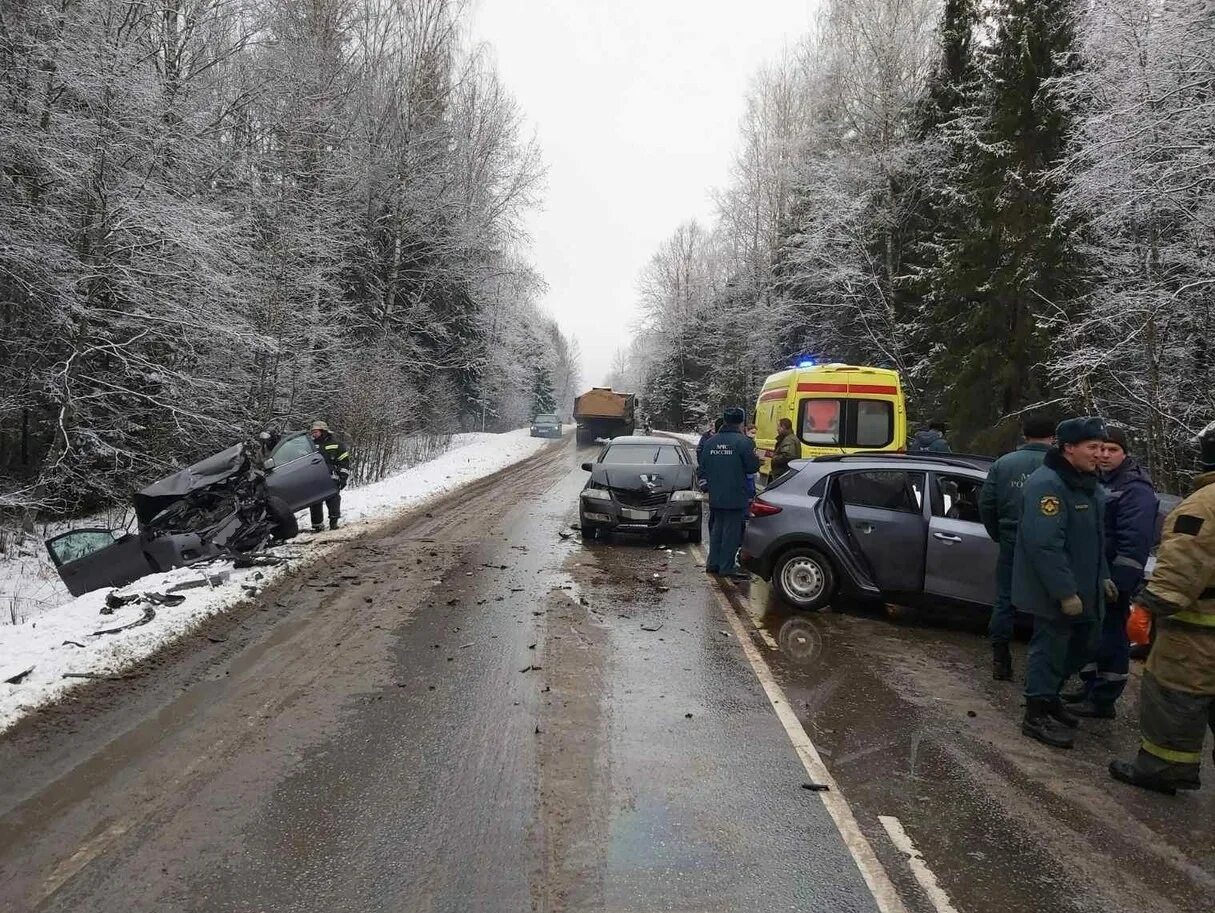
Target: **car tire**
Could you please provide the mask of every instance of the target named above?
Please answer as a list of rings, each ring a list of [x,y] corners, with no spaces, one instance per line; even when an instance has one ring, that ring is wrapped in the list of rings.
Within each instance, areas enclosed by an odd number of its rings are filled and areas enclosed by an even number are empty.
[[[780,555],[773,570],[772,585],[782,600],[791,607],[803,611],[817,611],[828,605],[835,594],[836,586],[836,574],[829,560],[818,550],[805,546],[797,546]]]
[[[690,530],[687,534],[687,541],[691,544],[701,544],[703,537],[703,530],[698,526],[695,530]]]
[[[284,500],[277,496],[272,495],[267,498],[267,512],[274,522],[273,533],[276,538],[283,541],[293,538],[299,534],[299,528],[297,518]]]
[[[580,517],[580,521],[579,525],[581,534],[581,538],[585,541],[594,541],[600,537],[600,528],[588,523]]]

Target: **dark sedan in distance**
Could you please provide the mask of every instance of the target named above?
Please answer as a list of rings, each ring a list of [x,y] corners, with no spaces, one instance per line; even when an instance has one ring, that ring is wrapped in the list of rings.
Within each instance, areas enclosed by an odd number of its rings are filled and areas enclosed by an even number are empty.
[[[530,431],[530,437],[551,437],[560,438],[563,432],[561,419],[556,414],[538,414],[532,421]]]
[[[679,532],[691,542],[701,541],[702,502],[697,487],[694,461],[683,442],[665,437],[628,436],[616,438],[606,445],[595,462],[581,465],[591,476],[579,497],[580,524],[584,540],[612,531],[647,533]]]

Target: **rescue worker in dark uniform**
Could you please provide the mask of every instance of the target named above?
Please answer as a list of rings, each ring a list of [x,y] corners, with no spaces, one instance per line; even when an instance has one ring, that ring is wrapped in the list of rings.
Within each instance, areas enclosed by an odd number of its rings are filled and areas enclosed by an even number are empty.
[[[1080,672],[1083,688],[1063,697],[1071,704],[1070,711],[1080,717],[1113,719],[1116,715],[1115,704],[1125,688],[1129,673],[1130,645],[1126,627],[1132,597],[1142,586],[1145,566],[1155,539],[1159,503],[1150,475],[1130,456],[1125,429],[1110,427],[1101,460],[1101,478],[1107,492],[1105,523],[1107,564],[1117,592],[1117,599],[1107,604],[1096,655]]]
[[[787,418],[781,418],[778,423],[778,429],[775,446],[771,460],[771,480],[777,479],[787,471],[791,462],[801,457],[801,448],[797,437],[794,433],[792,421]]]
[[[1023,489],[1027,478],[1040,467],[1053,442],[1055,427],[1054,420],[1038,415],[1029,415],[1022,422],[1022,433],[1025,443],[1016,450],[997,459],[990,468],[980,494],[979,509],[980,517],[991,539],[999,544],[996,601],[990,617],[989,632],[993,655],[993,679],[1005,681],[1012,679],[1013,674],[1010,644],[1012,638],[1014,615],[1011,597],[1014,554],[1022,506]]]
[[[1063,682],[1082,667],[1094,653],[1105,601],[1117,597],[1106,566],[1104,539],[1104,494],[1096,474],[1107,427],[1101,418],[1089,417],[1068,419],[1056,428],[1056,446],[1047,452],[1042,465],[1026,480],[1014,557],[1012,596],[1014,608],[1034,614],[1034,631],[1028,651],[1025,688],[1026,710],[1021,732],[1052,747],[1071,748],[1078,719],[1065,709],[1059,695]]]
[[[1202,749],[1207,726],[1215,733],[1215,422],[1199,434],[1201,474],[1195,478],[1195,491],[1167,517],[1155,567],[1146,586],[1135,599],[1128,627],[1145,628],[1151,619],[1156,619],[1156,635],[1143,677],[1140,695],[1141,747],[1133,763],[1114,759],[1108,768],[1113,779],[1170,795],[1180,789],[1198,789]]]
[[[341,491],[348,481],[350,453],[345,444],[334,435],[325,421],[317,420],[312,423],[309,433],[325,460],[330,472],[338,486],[338,491],[322,504],[313,504],[310,508],[312,531],[319,532],[323,531],[324,511],[327,508],[329,519],[329,529],[333,530],[338,528],[341,502]]]
[[[746,511],[749,501],[747,475],[758,471],[760,464],[752,439],[740,431],[746,414],[737,407],[725,410],[721,430],[703,444],[698,474],[707,487],[710,507],[710,545],[705,572],[744,579],[748,576],[738,567],[737,558]]]

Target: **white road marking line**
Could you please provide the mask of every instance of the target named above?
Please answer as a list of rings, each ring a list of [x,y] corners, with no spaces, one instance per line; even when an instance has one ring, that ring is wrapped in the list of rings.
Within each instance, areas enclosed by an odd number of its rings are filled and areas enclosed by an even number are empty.
[[[104,830],[81,845],[73,855],[63,861],[44,879],[39,902],[45,901],[107,848],[114,841],[126,833],[131,824],[131,820],[119,820],[112,823]]]
[[[779,643],[775,640],[771,634],[755,617],[753,613],[748,612],[748,617],[757,633],[769,648],[775,651],[780,651]],[[699,559],[700,567],[704,567],[707,559],[703,546],[697,545],[691,547],[692,554]]]
[[[904,829],[899,819],[891,816],[879,816],[878,820],[886,831],[895,847],[907,856],[909,865],[914,876],[938,913],[959,913],[946,892],[940,886],[934,873],[929,869],[922,856]]]
[[[758,649],[752,641],[736,611],[719,587],[713,583],[710,588],[723,611],[786,733],[812,781],[828,785],[828,790],[817,793],[836,826],[872,894],[881,913],[907,913],[906,908],[889,877],[857,823],[849,805],[793,710],[783,690],[776,681]]]

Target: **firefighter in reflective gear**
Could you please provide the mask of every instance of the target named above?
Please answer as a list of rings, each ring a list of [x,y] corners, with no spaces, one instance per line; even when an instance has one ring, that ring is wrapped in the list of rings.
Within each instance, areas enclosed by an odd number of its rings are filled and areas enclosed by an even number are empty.
[[[999,544],[996,579],[996,602],[990,615],[989,632],[993,656],[993,679],[1008,682],[1013,676],[1010,642],[1013,634],[1014,614],[1011,598],[1014,554],[1022,507],[1023,489],[1027,480],[1041,465],[1054,440],[1055,422],[1047,417],[1029,414],[1022,423],[1022,433],[1025,443],[1015,451],[1002,456],[992,464],[981,491],[979,506],[980,517],[990,538]]]
[[[310,508],[312,528],[313,532],[323,531],[324,509],[328,510],[330,530],[337,529],[340,517],[341,489],[345,487],[348,479],[350,453],[345,444],[332,433],[326,422],[319,420],[312,422],[309,433],[324,458],[329,469],[338,486],[338,492],[325,500],[323,504],[313,504]]]
[[[1206,727],[1215,731],[1215,422],[1199,434],[1201,474],[1195,479],[1195,491],[1167,517],[1155,568],[1144,590],[1136,597],[1128,628],[1143,628],[1151,617],[1156,620],[1156,637],[1143,677],[1140,701],[1141,748],[1133,762],[1114,760],[1109,765],[1110,775],[1119,781],[1172,795],[1177,789],[1198,789],[1201,757]]]

